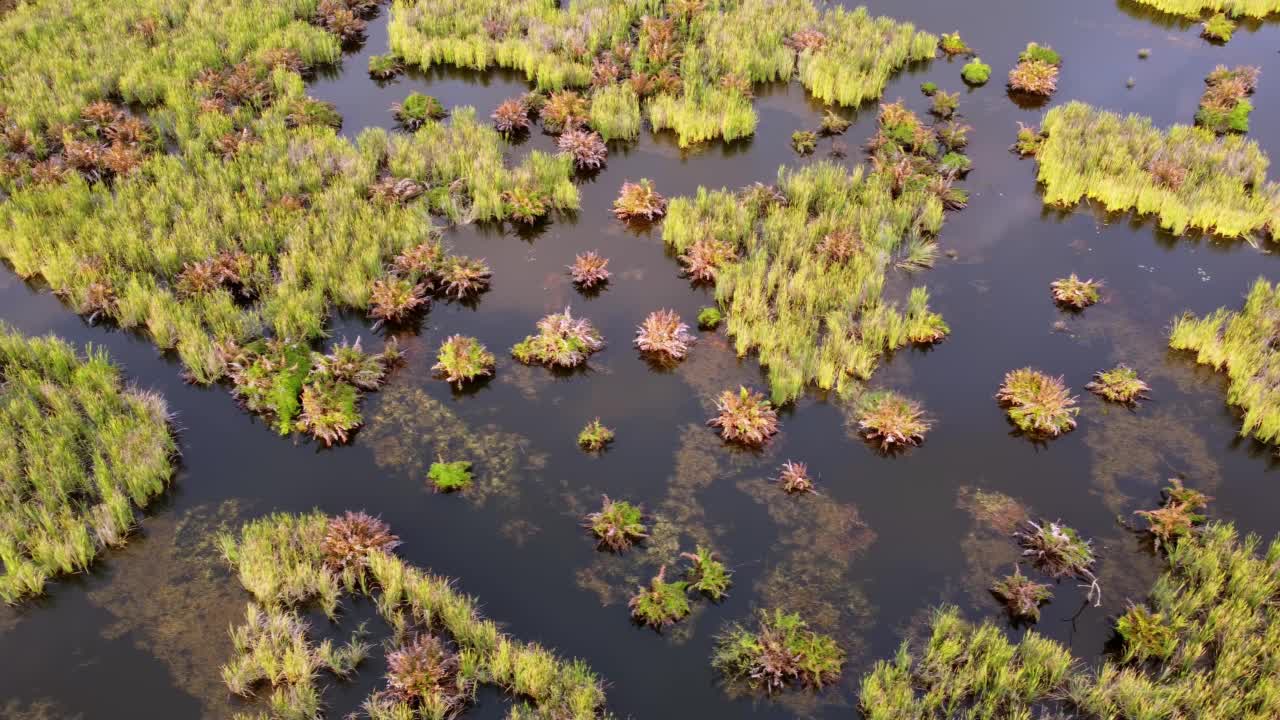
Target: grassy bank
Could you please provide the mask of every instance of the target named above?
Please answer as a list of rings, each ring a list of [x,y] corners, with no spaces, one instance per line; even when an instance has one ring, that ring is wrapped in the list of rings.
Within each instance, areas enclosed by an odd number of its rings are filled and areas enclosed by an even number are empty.
[[[396,0],[390,30],[391,49],[409,65],[448,65],[481,70],[496,66],[519,71],[542,92],[589,87],[591,98],[590,125],[606,137],[632,138],[638,131],[638,106],[656,130],[673,129],[682,146],[715,138],[731,140],[753,134],[757,117],[751,103],[753,85],[797,77],[808,90],[824,102],[854,105],[880,96],[890,76],[909,63],[934,57],[938,38],[888,18],[871,16],[864,8],[848,11],[840,7],[821,9],[811,0],[732,0],[717,3],[599,0],[574,1],[563,8],[550,0],[505,3],[494,0],[465,0],[443,6],[412,0]]]
[[[102,549],[122,545],[137,522],[137,514],[166,489],[173,474],[177,446],[170,432],[168,408],[160,395],[124,387],[118,370],[104,353],[91,347],[82,355],[65,342],[52,337],[30,340],[0,324],[0,563],[0,599],[10,604],[39,593],[54,576],[85,571]]]
[[[1040,129],[1047,136],[1035,152],[1039,165],[1037,178],[1044,185],[1044,202],[1071,207],[1086,198],[1094,200],[1110,211],[1133,210],[1140,214],[1157,216],[1160,226],[1178,234],[1192,228],[1228,237],[1277,232],[1280,227],[1280,185],[1267,181],[1268,158],[1256,143],[1233,134],[1219,137],[1207,129],[1174,124],[1167,132],[1154,127],[1150,119],[1136,115],[1122,116],[1075,101],[1049,110]]]
[[[1233,16],[1244,16],[1256,18],[1262,18],[1280,11],[1280,0],[1134,0],[1140,3],[1168,13],[1197,19],[1207,12],[1221,12]]]
[[[230,690],[245,697],[260,696],[265,707],[260,714],[240,717],[322,717],[323,691],[318,682],[321,670],[340,677],[354,673],[369,649],[358,632],[344,645],[315,641],[301,614],[314,605],[336,620],[343,597],[362,595],[372,600],[390,632],[387,640],[389,671],[385,688],[372,693],[363,708],[371,718],[450,717],[464,709],[480,685],[494,685],[514,697],[529,716],[582,719],[607,717],[602,681],[581,661],[566,661],[538,644],[516,641],[480,614],[477,601],[457,591],[450,580],[419,570],[393,554],[398,541],[383,522],[359,512],[332,517],[316,512],[299,515],[277,514],[246,524],[238,534],[219,537],[220,548],[253,598],[244,623],[231,631],[237,654],[222,669]]]
[[[341,120],[329,106],[306,96],[302,75],[313,67],[338,61],[345,33],[329,32],[312,1],[207,3],[115,0],[91,4],[50,1],[22,5],[0,24],[0,104],[4,128],[0,186],[11,195],[0,207],[0,255],[23,277],[40,277],[82,315],[145,331],[161,349],[176,351],[193,380],[208,384],[230,374],[228,347],[242,347],[264,337],[310,346],[325,336],[327,317],[336,307],[368,312],[379,320],[411,322],[433,289],[452,298],[450,277],[474,271],[474,265],[411,255],[432,237],[432,215],[456,222],[531,219],[579,205],[569,157],[533,152],[516,167],[504,163],[505,140],[467,108],[455,108],[447,120],[425,119],[413,135],[368,130],[351,143],[334,133]]]

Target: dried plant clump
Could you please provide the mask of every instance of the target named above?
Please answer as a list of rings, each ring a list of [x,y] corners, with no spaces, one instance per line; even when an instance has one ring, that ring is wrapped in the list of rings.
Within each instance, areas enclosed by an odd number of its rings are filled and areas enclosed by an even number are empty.
[[[938,90],[932,96],[932,101],[930,111],[933,115],[943,119],[951,118],[955,113],[959,106],[959,92],[949,92]]]
[[[316,24],[333,34],[345,43],[353,43],[363,39],[366,31],[366,22],[343,0],[321,0],[317,7],[315,20]]]
[[[782,466],[778,480],[783,490],[789,494],[802,494],[815,492],[813,483],[805,463],[787,460]]]
[[[387,363],[384,357],[368,354],[362,349],[361,338],[352,343],[345,340],[337,344],[329,354],[312,353],[310,380],[330,380],[353,385],[359,389],[368,390],[376,389],[385,379]]]
[[[528,130],[531,125],[528,105],[519,98],[510,98],[500,103],[491,116],[497,131],[505,136],[510,136]]]
[[[837,228],[824,235],[822,240],[816,247],[817,252],[828,264],[844,264],[853,258],[859,251],[862,245],[856,231],[850,228]]]
[[[665,215],[668,200],[654,190],[652,183],[647,179],[642,179],[638,182],[634,183],[628,181],[623,184],[619,196],[613,203],[613,213],[619,219],[627,222],[640,221],[652,221],[660,218]]]
[[[1156,548],[1172,548],[1175,542],[1192,534],[1198,526],[1204,523],[1206,518],[1201,512],[1212,498],[1198,491],[1185,487],[1179,478],[1171,478],[1167,487],[1163,489],[1164,503],[1159,509],[1136,512],[1148,522],[1148,531],[1153,535]]]
[[[461,712],[471,698],[474,681],[463,678],[459,656],[450,650],[441,639],[429,634],[421,634],[387,654],[387,688],[383,700],[387,699],[429,712],[438,717],[451,717]]]
[[[628,601],[632,616],[636,621],[653,628],[658,629],[673,624],[689,614],[690,606],[686,593],[689,583],[685,581],[668,582],[665,578],[666,565],[662,565],[656,576],[650,580],[649,587],[643,587]]]
[[[326,567],[338,574],[350,571],[361,577],[367,566],[370,553],[389,553],[401,544],[397,536],[391,533],[389,525],[379,519],[364,512],[349,512],[332,517],[329,521],[321,546]]]
[[[600,286],[607,282],[611,275],[608,267],[609,259],[601,256],[594,250],[576,255],[573,265],[568,266],[572,278],[575,285],[582,289],[587,290]]]
[[[1206,79],[1206,88],[1202,96],[1196,116],[1196,124],[1220,134],[1231,132],[1244,133],[1249,131],[1249,118],[1253,105],[1248,98],[1256,88],[1261,69],[1256,66],[1239,66],[1230,69],[1220,64]]]
[[[722,436],[725,440],[752,447],[764,446],[778,430],[777,416],[771,402],[760,393],[741,386],[736,393],[730,390],[724,390],[716,400],[717,416],[708,421],[708,425],[719,428]]]
[[[638,327],[634,344],[643,352],[658,356],[663,359],[677,361],[682,359],[687,355],[690,345],[696,341],[688,327],[673,310],[658,310],[650,313]]]
[[[1062,378],[1055,378],[1030,368],[1023,368],[1007,373],[996,397],[1006,409],[1009,416],[1019,430],[1034,437],[1054,437],[1074,429],[1079,409],[1076,405],[1076,398],[1071,395]]]
[[[683,265],[685,274],[695,282],[708,283],[715,283],[720,268],[737,259],[736,248],[731,244],[713,237],[708,237],[693,243],[686,252],[678,256],[678,261]]]
[[[428,473],[428,480],[436,492],[447,493],[465,490],[473,484],[472,465],[471,461],[461,461],[447,462],[440,460],[431,464]]]
[[[846,657],[833,638],[811,631],[800,615],[776,609],[760,612],[758,630],[752,631],[735,624],[717,638],[712,665],[732,682],[738,682],[771,694],[780,692],[793,683],[812,688],[819,688],[837,682]]]
[[[607,147],[602,137],[595,131],[575,127],[567,130],[558,138],[557,144],[560,151],[567,153],[571,156],[576,167],[580,169],[594,170],[603,166],[607,156]]]
[[[439,287],[448,296],[459,300],[477,295],[488,289],[492,272],[485,259],[476,259],[463,256],[453,256],[444,261],[439,272]]]
[[[791,137],[791,144],[793,149],[801,155],[805,155],[813,153],[816,148],[818,139],[817,134],[811,131],[801,130],[793,133]]]
[[[563,90],[552,93],[540,110],[540,115],[544,129],[553,133],[560,133],[585,126],[590,118],[590,114],[587,100],[573,90]]]
[[[1040,60],[1028,59],[1020,61],[1009,73],[1008,84],[1012,90],[1036,95],[1047,96],[1052,95],[1056,88],[1059,72],[1059,66]]]
[[[1177,159],[1169,155],[1160,153],[1151,158],[1146,168],[1152,180],[1158,186],[1175,192],[1181,189],[1188,176],[1188,168]]]
[[[403,101],[393,104],[392,111],[397,120],[404,129],[412,131],[416,130],[426,123],[444,118],[447,114],[442,104],[435,97],[412,91]]]
[[[442,344],[437,356],[437,362],[431,369],[444,376],[445,381],[460,387],[479,378],[492,376],[496,363],[496,358],[486,347],[475,338],[455,334],[446,339]]]
[[[790,35],[783,43],[798,52],[811,51],[821,50],[827,44],[827,36],[822,32],[813,28],[808,28],[796,32]]]
[[[1023,549],[1023,556],[1030,558],[1038,568],[1053,578],[1073,576],[1087,583],[1088,599],[1094,601],[1097,607],[1101,601],[1101,590],[1093,571],[1096,560],[1091,541],[1083,540],[1074,529],[1055,522],[1040,524],[1029,520],[1024,528],[1014,535]]]
[[[1111,369],[1095,373],[1093,382],[1086,384],[1085,388],[1105,399],[1114,402],[1130,405],[1135,404],[1138,400],[1147,398],[1146,394],[1150,389],[1148,385],[1140,379],[1136,371],[1124,365],[1120,365]]]
[[[603,338],[589,320],[582,318],[573,319],[567,307],[564,312],[546,316],[537,323],[538,334],[529,336],[512,348],[512,356],[524,364],[540,363],[550,367],[573,368],[585,362],[591,355],[604,347]]]
[[[599,452],[605,449],[615,438],[615,434],[613,430],[603,425],[601,419],[597,417],[585,426],[578,435],[577,440],[578,446],[588,452]]]
[[[370,290],[369,316],[381,322],[402,323],[421,308],[427,305],[429,301],[426,296],[426,287],[403,278],[390,277],[375,280]]]
[[[1056,303],[1062,306],[1078,310],[1086,308],[1098,302],[1100,298],[1101,281],[1090,280],[1082,280],[1073,272],[1069,277],[1056,280],[1051,283],[1051,289],[1053,298]]]
[[[405,204],[421,195],[425,191],[425,187],[420,183],[410,178],[398,178],[390,176],[385,176],[369,186],[369,193],[370,199],[387,204]]]
[[[699,545],[694,553],[681,553],[682,558],[688,560],[691,564],[686,573],[690,590],[702,593],[714,602],[718,602],[727,596],[728,589],[732,583],[732,574],[714,551]]]
[[[1040,618],[1040,605],[1052,600],[1053,594],[1048,584],[1034,582],[1021,574],[1020,569],[1015,565],[1015,572],[996,582],[991,588],[991,592],[1004,603],[1011,616],[1015,618],[1024,618],[1037,623]]]
[[[601,511],[586,515],[585,524],[595,535],[601,546],[615,552],[625,551],[648,536],[647,529],[643,521],[643,512],[637,507],[625,501],[614,501],[604,495]]]
[[[336,444],[346,444],[350,438],[350,434],[362,424],[362,419],[357,407],[358,393],[353,385],[333,380],[321,380],[302,387],[301,408],[296,425],[297,429],[306,432],[316,439],[324,443],[326,447]]]
[[[859,429],[866,438],[879,446],[881,451],[890,452],[921,443],[931,426],[920,403],[892,391],[872,392],[861,401],[859,411]]]
[[[829,109],[825,111],[821,123],[821,129],[823,134],[828,135],[840,135],[847,131],[851,125],[851,121]]]

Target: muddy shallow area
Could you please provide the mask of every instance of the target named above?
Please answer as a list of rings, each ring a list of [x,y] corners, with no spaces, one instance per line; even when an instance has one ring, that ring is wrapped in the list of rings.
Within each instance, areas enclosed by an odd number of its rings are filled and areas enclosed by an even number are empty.
[[[452,577],[514,635],[584,659],[609,681],[609,707],[618,717],[850,717],[860,676],[940,603],[957,603],[971,618],[1002,616],[987,588],[1017,557],[1006,530],[1010,512],[1063,520],[1096,542],[1104,604],[1091,608],[1072,581],[1060,583],[1037,628],[1092,662],[1111,650],[1113,617],[1144,593],[1162,566],[1150,543],[1118,522],[1156,504],[1165,478],[1178,477],[1215,497],[1209,514],[1268,537],[1279,531],[1280,475],[1274,450],[1237,436],[1240,416],[1224,403],[1225,378],[1166,348],[1166,328],[1177,313],[1238,306],[1253,279],[1278,277],[1274,246],[1169,235],[1143,220],[1081,207],[1067,213],[1042,207],[1033,163],[1008,152],[1018,121],[1035,125],[1045,108],[1020,107],[1004,92],[1003,76],[1028,40],[1051,44],[1065,61],[1054,104],[1076,98],[1110,110],[1148,114],[1161,126],[1192,121],[1206,74],[1218,63],[1262,66],[1250,136],[1274,157],[1280,152],[1280,91],[1273,87],[1280,23],[1244,24],[1226,47],[1202,41],[1198,27],[1128,2],[877,0],[867,7],[938,33],[957,29],[993,68],[993,82],[971,90],[959,79],[962,61],[934,60],[896,75],[884,95],[924,112],[923,81],[961,92],[960,113],[971,126],[970,207],[947,217],[938,265],[910,279],[890,279],[891,294],[924,283],[953,333],[930,351],[902,351],[886,359],[870,383],[921,399],[936,422],[922,448],[884,458],[853,434],[848,408],[812,392],[783,411],[780,437],[759,454],[730,448],[705,425],[715,393],[738,384],[767,385],[754,358],[737,358],[723,333],[703,332],[689,359],[671,371],[652,367],[631,345],[635,325],[650,311],[669,306],[689,321],[713,298],[681,277],[656,228],[634,231],[615,221],[608,208],[623,181],[649,177],[667,197],[693,193],[699,185],[736,188],[826,155],[828,140],[812,158],[799,158],[787,142],[793,130],[816,127],[824,108],[795,83],[759,89],[757,134],[748,140],[681,151],[673,135],[644,132],[637,143],[613,146],[605,169],[580,179],[581,211],[518,233],[483,224],[447,229],[446,242],[493,265],[493,288],[474,305],[435,303],[416,333],[400,336],[408,363],[364,403],[365,424],[350,446],[332,449],[274,435],[222,390],[184,384],[178,363],[140,336],[88,324],[46,291],[0,268],[0,319],[31,335],[49,332],[108,348],[134,384],[163,391],[177,414],[183,459],[177,481],[124,550],[106,554],[89,575],[53,582],[47,596],[16,609],[0,608],[0,718],[227,717],[235,706],[217,675],[232,650],[226,627],[240,618],[247,597],[217,557],[211,533],[272,511],[365,509],[391,523],[409,561]],[[834,635],[850,655],[842,683],[828,692],[765,700],[726,695],[707,659],[723,625],[777,604],[803,611],[816,628]],[[393,126],[389,105],[415,89],[487,116],[499,102],[528,88],[518,75],[436,69],[377,84],[365,72],[368,56],[387,50],[385,11],[341,67],[318,74],[309,92],[338,106],[348,137],[369,126]],[[661,634],[630,623],[625,600],[660,564],[697,543],[714,545],[736,573],[730,596]],[[1046,445],[1017,437],[992,397],[1005,371],[1027,364],[1066,378],[1082,405],[1079,429]],[[541,315],[567,307],[594,320],[609,344],[582,371],[557,375],[504,357]],[[605,494],[642,503],[658,519],[646,548],[620,557],[598,552],[578,522]],[[500,356],[495,378],[463,393],[430,376],[439,341],[455,332],[476,336]],[[1094,372],[1121,362],[1137,368],[1152,384],[1152,400],[1132,410],[1105,404],[1081,389]],[[1063,313],[1049,300],[1048,283],[1071,272],[1105,280],[1104,302],[1080,314]],[[426,468],[440,455],[473,460],[481,482],[464,498],[431,493]],[[614,277],[604,290],[587,298],[572,287],[564,267],[585,249],[608,256]],[[354,680],[327,689],[328,717],[343,717],[378,683],[383,667],[380,650]],[[820,495],[788,498],[769,481],[787,459],[805,461],[818,480]],[[597,415],[617,432],[617,441],[599,457],[576,449],[576,431]],[[875,104],[847,110],[850,165],[875,127]],[[366,319],[333,317],[331,337],[382,343]],[[508,701],[483,692],[470,717],[501,718]],[[537,131],[511,152],[554,148],[553,139]],[[356,604],[333,634],[374,613]]]

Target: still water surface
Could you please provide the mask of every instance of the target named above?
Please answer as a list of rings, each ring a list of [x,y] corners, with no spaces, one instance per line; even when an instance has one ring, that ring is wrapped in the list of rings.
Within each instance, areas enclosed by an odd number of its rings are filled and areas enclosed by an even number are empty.
[[[760,89],[755,138],[682,152],[672,136],[645,134],[637,144],[612,148],[607,168],[581,182],[582,210],[521,234],[482,224],[446,231],[458,252],[489,259],[494,285],[474,307],[436,303],[416,334],[401,337],[409,363],[364,405],[367,424],[351,446],[330,450],[276,436],[237,406],[226,390],[184,384],[177,363],[140,337],[85,323],[47,292],[0,268],[0,318],[28,333],[51,333],[107,347],[135,383],[164,392],[181,425],[182,466],[175,484],[125,550],[106,554],[89,575],[55,582],[46,598],[0,614],[0,717],[221,718],[238,707],[219,682],[217,668],[232,652],[225,628],[241,616],[247,596],[219,563],[211,533],[272,511],[366,509],[391,523],[409,560],[454,578],[513,634],[585,659],[609,681],[610,708],[622,718],[851,716],[858,678],[942,602],[956,603],[973,618],[1001,616],[986,588],[1017,556],[999,521],[974,510],[977,491],[1006,493],[1037,516],[1062,519],[1096,541],[1104,606],[1084,608],[1083,592],[1064,582],[1037,627],[1092,663],[1110,649],[1112,618],[1144,593],[1161,568],[1146,542],[1116,521],[1157,502],[1164,479],[1177,475],[1214,496],[1211,513],[1269,537],[1279,531],[1280,476],[1271,450],[1237,437],[1238,416],[1223,404],[1223,379],[1165,348],[1165,329],[1176,313],[1236,306],[1259,274],[1276,280],[1275,247],[1169,235],[1133,217],[1043,209],[1034,182],[1035,165],[1008,152],[1017,121],[1036,124],[1043,108],[1018,108],[998,82],[1028,40],[1053,45],[1066,62],[1054,102],[1079,99],[1117,111],[1144,113],[1161,125],[1192,121],[1205,75],[1219,63],[1263,66],[1251,133],[1272,156],[1280,154],[1280,91],[1271,85],[1280,24],[1243,25],[1227,47],[1206,44],[1191,24],[1149,13],[1133,2],[875,0],[868,7],[939,33],[957,29],[995,70],[992,84],[971,91],[959,80],[960,63],[941,58],[898,75],[885,94],[924,112],[923,80],[962,93],[961,110],[972,131],[971,207],[947,218],[938,267],[890,288],[926,283],[953,334],[931,351],[899,351],[872,380],[921,399],[937,422],[923,447],[896,458],[880,457],[850,433],[843,407],[812,393],[782,413],[782,434],[761,454],[729,449],[704,425],[714,393],[741,383],[765,387],[755,360],[736,358],[723,334],[703,333],[690,358],[673,371],[653,369],[630,345],[635,325],[651,310],[674,307],[688,322],[712,297],[681,278],[657,231],[632,231],[615,222],[607,209],[623,180],[649,177],[667,197],[775,178],[779,166],[803,163],[788,148],[791,131],[815,127],[823,110],[796,83]],[[851,655],[842,685],[827,693],[765,701],[727,697],[707,662],[715,636],[725,623],[778,603],[803,610],[819,628],[836,635]],[[482,116],[527,86],[516,75],[436,69],[377,85],[364,72],[369,55],[386,51],[386,16],[370,24],[369,41],[312,84],[311,94],[337,104],[350,137],[366,127],[392,125],[389,105],[414,89],[438,96],[446,106],[474,105]],[[610,344],[584,371],[562,376],[500,359],[496,378],[464,394],[430,377],[435,350],[447,334],[473,334],[501,356],[541,315],[567,306],[595,321]],[[660,635],[629,623],[625,601],[672,543],[714,545],[736,571],[731,596]],[[992,396],[1004,372],[1026,364],[1060,375],[1081,395],[1080,428],[1046,446],[1015,437]],[[604,493],[637,501],[664,519],[647,553],[599,554],[577,523]],[[1133,411],[1105,405],[1081,389],[1093,372],[1120,362],[1136,367],[1153,385],[1153,400]],[[433,495],[423,480],[436,455],[473,460],[484,482],[470,498]],[[1048,282],[1070,272],[1106,280],[1106,301],[1079,315],[1063,314],[1049,300]],[[570,285],[564,266],[590,248],[610,258],[614,277],[602,293],[585,298]],[[329,718],[345,716],[378,684],[383,667],[379,651],[355,681],[328,687]],[[787,458],[806,462],[818,478],[820,496],[785,498],[769,480]],[[573,445],[578,428],[598,415],[619,434],[613,448],[597,458]],[[846,111],[851,164],[874,129],[875,106]],[[332,337],[382,341],[361,317],[336,317]],[[469,716],[502,718],[507,700],[487,692]],[[356,604],[338,629],[315,617],[320,633],[337,633],[374,614]],[[511,152],[553,148],[553,139],[537,133]]]

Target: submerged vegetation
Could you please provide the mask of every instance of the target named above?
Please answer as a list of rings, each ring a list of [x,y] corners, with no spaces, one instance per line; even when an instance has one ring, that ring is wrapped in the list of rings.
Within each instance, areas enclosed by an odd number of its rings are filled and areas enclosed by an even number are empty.
[[[1264,278],[1259,278],[1252,287],[1241,311],[1235,312],[1222,308],[1202,318],[1186,315],[1176,319],[1170,331],[1170,348],[1196,352],[1196,362],[1227,372],[1227,402],[1244,410],[1241,434],[1273,445],[1280,444],[1280,393],[1274,380],[1280,372],[1280,356],[1276,344],[1276,319],[1280,314],[1280,285],[1274,286]]]
[[[733,625],[718,638],[712,661],[714,667],[733,683],[740,683],[772,693],[780,692],[793,683],[818,689],[839,679],[846,655],[832,638],[810,630],[799,614],[776,610],[760,610],[758,629],[752,630],[737,624]]]
[[[166,489],[172,477],[177,448],[169,427],[170,416],[164,399],[159,394],[124,388],[120,373],[103,351],[89,347],[82,356],[68,343],[52,337],[31,340],[0,324],[0,565],[0,600],[12,604],[28,596],[41,594],[47,582],[56,576],[85,571],[103,548],[123,546],[141,511]]]
[[[1023,368],[1007,373],[996,397],[1018,430],[1034,438],[1054,437],[1074,429],[1079,411],[1076,398],[1071,395],[1062,378],[1055,378],[1031,368]]]
[[[950,330],[940,316],[929,309],[927,289],[912,288],[904,308],[881,297],[887,275],[892,266],[919,267],[932,263],[934,238],[942,226],[945,208],[964,207],[968,195],[952,185],[968,161],[945,143],[963,144],[963,129],[944,125],[937,132],[898,102],[881,106],[879,131],[872,141],[871,171],[861,167],[850,170],[825,161],[794,170],[780,168],[776,187],[754,186],[738,193],[700,188],[696,196],[673,199],[662,233],[695,281],[713,282],[739,355],[755,349],[768,372],[774,402],[794,400],[808,383],[847,392],[872,374],[882,354],[913,343],[926,344],[941,340]]]
[[[1217,133],[1233,132],[1244,133],[1249,130],[1249,116],[1253,107],[1248,97],[1256,88],[1261,69],[1256,66],[1239,66],[1230,69],[1220,64],[1205,80],[1206,88],[1201,98],[1196,117],[1196,123]]]
[[[519,71],[541,91],[554,96],[573,91],[580,101],[582,122],[608,139],[637,137],[642,115],[656,130],[673,129],[682,147],[717,138],[729,141],[753,134],[758,119],[752,105],[753,85],[795,78],[822,102],[853,106],[880,96],[890,76],[909,63],[934,57],[939,38],[892,19],[872,16],[864,9],[824,8],[809,0],[735,0],[719,3],[630,3],[606,0],[557,6],[542,2],[504,3],[497,0],[468,0],[442,8],[400,0],[394,4],[389,32],[392,51],[407,64],[423,67],[447,65],[480,70],[497,66]],[[565,127],[553,120],[553,133]]]
[[[1258,145],[1237,135],[1218,137],[1206,129],[1175,124],[1166,133],[1154,127],[1150,119],[1136,115],[1122,116],[1075,101],[1050,109],[1041,125],[1045,138],[1037,151],[1038,179],[1044,186],[1044,200],[1047,204],[1073,206],[1086,197],[1099,201],[1109,211],[1133,210],[1158,216],[1160,226],[1179,234],[1192,227],[1227,237],[1239,237],[1280,228],[1280,186],[1266,180],[1268,159]]]
[[[302,613],[315,604],[336,621],[345,595],[367,596],[392,632],[393,643],[387,655],[387,687],[366,699],[364,710],[374,718],[449,717],[461,711],[481,685],[492,685],[529,704],[544,716],[585,719],[605,717],[603,683],[582,661],[565,661],[539,645],[515,640],[479,614],[477,600],[460,593],[451,581],[411,566],[392,553],[398,541],[385,524],[360,513],[332,518],[317,512],[300,515],[277,514],[246,524],[238,534],[219,537],[221,551],[253,598],[248,606],[246,622],[231,631],[236,654],[221,670],[228,688],[237,695],[262,698],[270,714],[239,713],[235,717],[322,718],[324,702],[319,670],[345,678],[356,670],[370,649],[359,631],[340,647],[327,640],[317,644]]]

